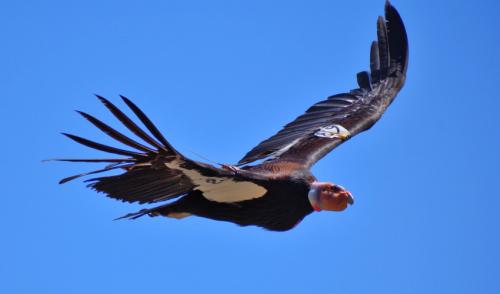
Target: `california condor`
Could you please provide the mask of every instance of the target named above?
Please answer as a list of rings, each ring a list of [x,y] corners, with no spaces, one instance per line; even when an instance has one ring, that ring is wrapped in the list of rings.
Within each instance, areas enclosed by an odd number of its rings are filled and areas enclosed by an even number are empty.
[[[65,178],[59,182],[64,183],[83,176],[114,170],[124,170],[122,174],[86,179],[89,187],[108,196],[125,202],[145,204],[166,202],[162,205],[126,215],[120,218],[135,219],[144,215],[182,218],[193,215],[235,223],[241,226],[255,225],[274,231],[285,231],[292,228],[311,212],[324,210],[341,211],[354,202],[351,193],[342,187],[330,182],[319,182],[310,172],[311,166],[337,146],[361,132],[369,129],[382,115],[405,83],[408,60],[408,44],[404,25],[396,9],[387,1],[385,7],[385,18],[379,17],[377,21],[377,41],[372,43],[370,54],[370,72],[364,71],[357,74],[358,88],[345,93],[337,94],[315,104],[273,136],[262,142],[251,150],[236,164],[215,166],[189,159],[177,151],[164,137],[146,115],[126,97],[120,97],[148,131],[143,129],[107,99],[97,96],[100,100],[119,121],[143,142],[128,137],[87,113],[78,112],[87,120],[109,136],[136,150],[132,151],[111,147],[69,134],[64,135],[83,145],[106,152],[125,156],[121,158],[103,159],[57,159],[72,162],[97,162],[110,164],[102,169]]]

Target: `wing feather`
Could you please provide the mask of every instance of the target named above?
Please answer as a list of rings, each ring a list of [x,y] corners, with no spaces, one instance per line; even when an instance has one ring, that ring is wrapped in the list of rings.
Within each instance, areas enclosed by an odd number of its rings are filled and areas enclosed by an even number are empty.
[[[135,151],[124,150],[99,143],[74,135],[63,133],[64,135],[77,142],[91,148],[110,153],[126,156],[126,158],[100,159],[55,159],[55,161],[98,163],[109,163],[105,168],[83,173],[62,179],[60,184],[85,176],[120,169],[126,172],[117,175],[97,177],[87,180],[89,187],[99,192],[105,193],[108,197],[127,202],[150,203],[163,201],[182,196],[196,189],[201,191],[207,199],[220,202],[236,202],[259,197],[265,194],[266,190],[253,182],[252,173],[246,172],[246,177],[239,176],[235,181],[235,173],[229,170],[215,167],[211,165],[191,160],[185,157],[174,149],[167,141],[147,116],[134,104],[128,99],[122,96],[123,100],[146,127],[153,137],[140,127],[113,104],[101,96],[97,96],[101,101],[124,126],[151,146],[145,145],[123,134],[96,118],[84,112],[78,111],[81,115],[99,129],[117,141],[135,149]]]
[[[125,127],[126,127],[140,138],[146,142],[159,149],[160,150],[165,149],[165,146],[162,145],[155,140],[139,127],[127,116],[113,104],[102,96],[96,95],[99,100],[110,110],[115,117],[123,123]]]
[[[171,151],[175,151],[175,150],[172,146],[165,138],[157,128],[151,121],[144,113],[141,109],[136,106],[131,100],[124,96],[120,95],[120,96],[127,105],[141,121],[154,136],[166,147]]]
[[[357,81],[360,88],[352,90],[348,93],[343,93],[332,96],[311,106],[305,113],[287,125],[275,135],[262,142],[251,150],[238,162],[239,166],[261,159],[301,162],[301,167],[309,167],[331,150],[344,141],[339,138],[326,138],[317,136],[314,134],[322,128],[338,125],[346,130],[353,136],[370,128],[380,117],[402,87],[405,82],[408,57],[408,48],[407,37],[403,22],[395,8],[386,1],[385,12],[385,18],[379,17],[377,21],[377,40],[371,44],[370,53],[370,72],[363,71],[357,74]]]
[[[380,80],[380,75],[379,77],[380,71],[380,63],[378,42],[377,41],[373,41],[371,45],[370,52],[370,62],[371,78],[373,83],[378,83]]]
[[[146,152],[155,152],[154,150],[144,145],[139,143],[132,139],[120,133],[101,121],[90,115],[86,113],[81,111],[77,111],[77,112],[102,131],[107,134],[114,139],[124,144],[139,150]]]

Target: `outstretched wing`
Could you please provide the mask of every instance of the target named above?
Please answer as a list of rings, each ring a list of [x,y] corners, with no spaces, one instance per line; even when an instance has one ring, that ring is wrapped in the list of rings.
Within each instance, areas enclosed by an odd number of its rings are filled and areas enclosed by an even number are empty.
[[[365,71],[358,73],[357,78],[359,88],[349,92],[335,95],[310,107],[305,113],[287,125],[275,135],[257,145],[239,161],[240,166],[260,159],[277,159],[282,162],[296,162],[302,167],[309,167],[348,138],[368,129],[378,120],[403,86],[405,80],[408,60],[408,46],[407,37],[403,22],[395,8],[387,1],[385,7],[385,18],[379,17],[377,23],[377,31],[378,41],[372,43],[370,55],[370,73]]]
[[[207,199],[220,202],[234,202],[262,196],[266,190],[250,181],[236,177],[233,171],[219,168],[203,163],[188,159],[172,147],[145,114],[134,104],[128,99],[122,96],[123,100],[146,127],[149,133],[142,129],[120,110],[105,98],[97,96],[101,101],[124,126],[147,144],[141,143],[124,135],[91,115],[78,111],[81,115],[98,128],[114,139],[136,150],[132,151],[116,148],[91,141],[74,135],[63,133],[64,135],[77,142],[91,148],[110,153],[125,156],[124,158],[100,159],[55,159],[59,161],[78,162],[110,163],[105,168],[68,177],[60,181],[61,184],[83,176],[119,169],[126,170],[123,174],[93,178],[86,181],[92,189],[104,193],[109,197],[128,202],[150,203],[162,201],[181,196],[195,190],[200,190]]]

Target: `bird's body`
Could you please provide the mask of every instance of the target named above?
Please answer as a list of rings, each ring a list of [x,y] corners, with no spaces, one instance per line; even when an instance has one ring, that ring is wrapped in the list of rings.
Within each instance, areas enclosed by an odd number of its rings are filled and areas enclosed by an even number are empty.
[[[291,229],[297,224],[307,215],[313,212],[307,196],[309,189],[309,184],[301,180],[272,180],[270,181],[258,181],[258,184],[263,186],[268,191],[262,196],[257,198],[230,203],[223,203],[207,200],[200,191],[196,190],[183,197],[171,204],[168,204],[163,208],[156,210],[158,214],[171,217],[182,217],[193,215],[223,221],[227,221],[235,223],[242,226],[255,225],[271,230],[280,231],[285,231]]]
[[[161,205],[124,216],[133,219],[144,215],[182,218],[193,215],[218,220],[232,222],[242,226],[253,225],[276,231],[290,230],[306,216],[314,211],[326,210],[341,211],[353,202],[352,195],[342,187],[331,183],[318,182],[309,170],[312,165],[337,146],[353,136],[368,129],[379,119],[403,85],[406,77],[408,54],[407,38],[403,23],[397,11],[387,1],[386,6],[386,20],[380,17],[377,23],[378,42],[372,42],[370,57],[371,72],[358,72],[358,88],[346,93],[334,95],[312,106],[302,115],[287,125],[275,135],[259,144],[250,151],[235,165],[225,165],[215,166],[195,161],[184,156],[171,145],[141,110],[127,98],[121,97],[149,132],[145,131],[114,105],[103,97],[97,96],[103,103],[127,128],[145,143],[135,141],[88,114],[79,112],[89,121],[112,138],[136,150],[132,151],[120,149],[100,144],[77,136],[66,134],[71,139],[86,146],[106,152],[125,156],[125,158],[99,159],[61,159],[61,161],[82,162],[106,162],[110,164],[103,169],[63,179],[61,183],[83,176],[118,169],[126,171],[119,175],[99,177],[88,180],[89,187],[110,197],[127,202],[152,203],[166,202]],[[263,159],[260,164],[250,164]]]

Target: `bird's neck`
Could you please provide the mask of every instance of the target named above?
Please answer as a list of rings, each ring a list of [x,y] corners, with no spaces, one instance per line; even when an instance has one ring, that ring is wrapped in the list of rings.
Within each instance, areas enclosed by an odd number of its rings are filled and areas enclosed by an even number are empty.
[[[314,210],[315,211],[321,211],[321,208],[319,204],[319,191],[317,188],[311,187],[311,188],[308,193],[308,197],[310,204]]]

